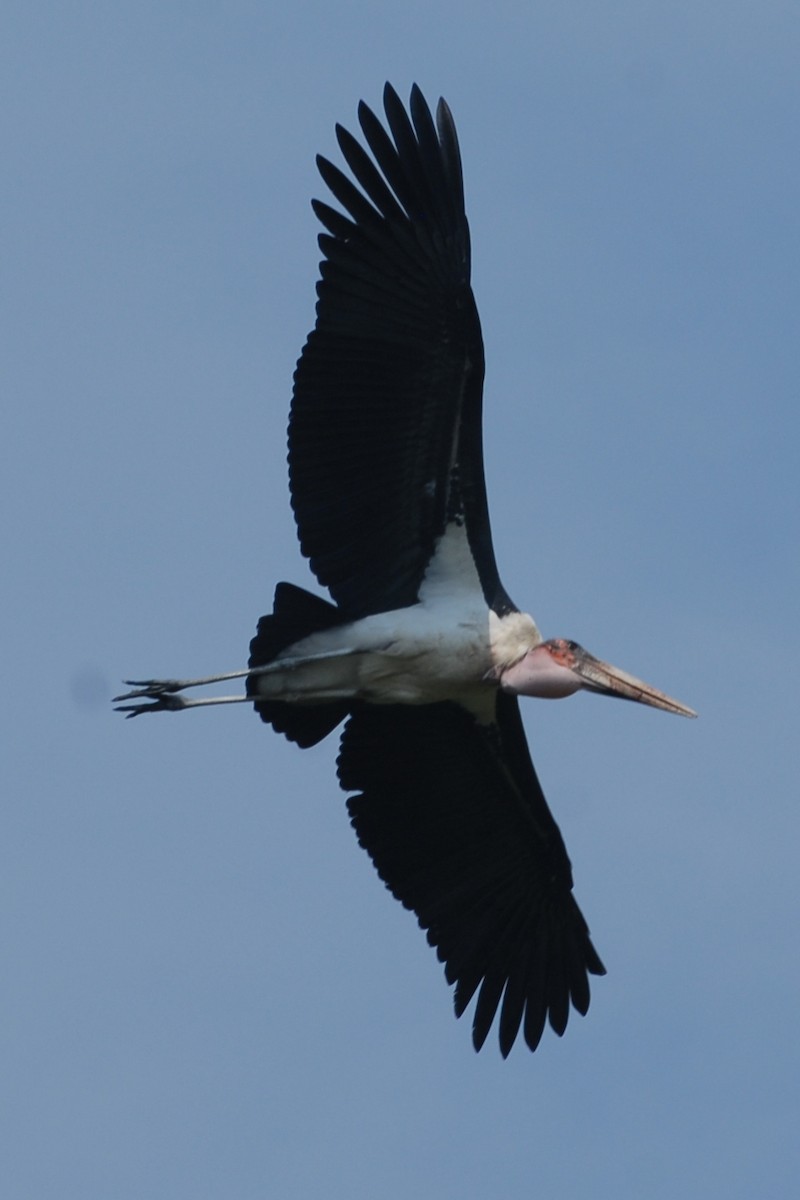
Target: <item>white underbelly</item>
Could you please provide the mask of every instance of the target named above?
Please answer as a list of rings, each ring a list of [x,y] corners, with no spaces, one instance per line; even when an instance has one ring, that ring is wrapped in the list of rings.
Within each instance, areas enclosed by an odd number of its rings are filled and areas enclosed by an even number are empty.
[[[263,696],[298,703],[315,703],[348,698],[383,704],[423,704],[448,699],[464,700],[467,693],[489,694],[494,687],[485,678],[492,665],[488,611],[474,614],[470,619],[442,624],[440,612],[428,612],[423,604],[369,617],[351,624],[309,636],[278,655],[275,672],[259,676],[258,689]]]

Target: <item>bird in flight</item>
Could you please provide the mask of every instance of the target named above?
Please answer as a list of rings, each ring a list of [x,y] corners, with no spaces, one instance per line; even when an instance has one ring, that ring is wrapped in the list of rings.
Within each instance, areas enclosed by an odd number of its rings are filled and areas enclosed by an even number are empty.
[[[276,587],[273,611],[259,620],[247,669],[194,680],[127,681],[132,690],[115,699],[128,716],[245,700],[274,728],[301,747],[313,746],[345,722],[336,766],[354,830],[388,888],[417,918],[443,965],[459,1017],[477,994],[472,1020],[473,1044],[480,1050],[497,1015],[500,1049],[507,1056],[520,1030],[533,1051],[547,1022],[561,1036],[571,1007],[585,1015],[590,1002],[589,976],[606,973],[575,899],[570,860],[532,764],[519,711],[518,696],[562,698],[582,689],[693,717],[693,710],[563,638],[544,640],[533,618],[515,607],[500,581],[493,550],[484,480],[481,419],[484,354],[479,317],[470,284],[470,243],[457,134],[449,107],[440,99],[434,119],[418,86],[412,88],[408,110],[388,83],[384,92],[385,124],[362,102],[358,111],[362,141],[337,124],[337,140],[350,175],[320,156],[318,170],[339,207],[315,200],[314,210],[323,227],[316,322],[297,364],[288,430],[290,493],[302,551],[332,602],[283,581]],[[246,695],[189,697],[187,689],[238,677],[246,678]]]

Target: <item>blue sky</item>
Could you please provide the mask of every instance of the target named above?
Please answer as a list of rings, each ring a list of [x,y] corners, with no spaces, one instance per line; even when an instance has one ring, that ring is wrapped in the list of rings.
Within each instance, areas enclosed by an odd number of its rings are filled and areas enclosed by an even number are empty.
[[[797,802],[798,408],[800,13],[794,3],[421,3],[230,3],[8,3],[0,45],[5,209],[2,233],[4,662],[0,896],[0,1152],[7,1196],[40,1200],[362,1197],[744,1197],[789,1195],[798,1173],[798,806]],[[354,127],[358,99],[378,106],[384,80],[449,99],[460,133],[486,357],[487,475],[498,559],[507,589],[548,635],[567,635],[699,709],[697,723],[586,697],[524,709],[533,755],[573,860],[577,896],[610,974],[595,984],[590,1015],[503,1063],[494,1036],[477,1057],[422,933],[383,888],[352,834],[334,775],[335,741],[301,754],[239,707],[124,723],[106,703],[124,677],[235,669],[278,578],[309,584],[287,505],[285,429],[293,365],[314,316],[316,152],[335,154],[334,121]]]

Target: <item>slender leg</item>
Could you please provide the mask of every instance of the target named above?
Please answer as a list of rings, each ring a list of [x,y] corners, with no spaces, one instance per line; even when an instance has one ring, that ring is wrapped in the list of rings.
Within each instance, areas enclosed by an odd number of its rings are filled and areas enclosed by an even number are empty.
[[[129,718],[147,713],[163,711],[181,711],[185,709],[203,706],[248,702],[253,703],[253,698],[246,695],[200,698],[189,698],[180,696],[173,693],[165,692],[164,694],[153,698],[148,702],[115,706],[115,711],[124,713]],[[126,697],[119,697],[120,701]],[[150,693],[141,693],[142,696]]]
[[[125,680],[126,684],[136,690],[114,697],[114,702],[143,697],[155,698],[164,694],[173,694],[194,687],[204,686],[237,678],[241,678],[253,673],[257,673],[260,669],[256,668],[251,670],[247,669],[188,680],[155,679],[143,680]]]
[[[312,655],[281,659],[262,666],[188,680],[165,679],[129,680],[125,681],[133,690],[112,698],[117,711],[124,712],[129,718],[146,712],[169,711],[180,711],[187,708],[213,704],[254,701],[254,697],[238,696],[203,699],[188,699],[177,694],[187,689],[206,686],[232,679],[294,671],[305,664],[346,656],[358,652],[352,648],[344,648]],[[124,704],[128,701],[146,701],[146,703]]]

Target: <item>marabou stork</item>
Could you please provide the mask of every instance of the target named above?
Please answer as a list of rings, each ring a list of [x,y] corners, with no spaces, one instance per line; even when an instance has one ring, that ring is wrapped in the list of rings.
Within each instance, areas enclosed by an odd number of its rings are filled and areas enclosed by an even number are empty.
[[[445,967],[459,1017],[478,991],[472,1026],[473,1045],[480,1050],[499,1008],[499,1049],[507,1056],[521,1027],[529,1048],[537,1048],[547,1019],[558,1036],[565,1031],[570,1005],[585,1015],[590,999],[588,976],[606,973],[575,900],[570,861],[532,765],[516,697],[564,697],[582,688],[692,717],[694,711],[564,639],[544,640],[532,617],[518,610],[502,586],[494,558],[484,483],[481,420],[484,355],[479,318],[470,284],[470,243],[456,130],[449,107],[440,99],[435,122],[419,88],[413,86],[408,113],[389,84],[383,93],[387,128],[363,102],[357,110],[364,144],[337,125],[337,140],[352,177],[319,156],[321,176],[343,212],[315,199],[313,209],[324,227],[316,322],[297,364],[289,424],[290,491],[302,551],[334,604],[286,582],[277,584],[272,613],[260,619],[246,670],[195,680],[128,681],[133,690],[117,698],[127,715],[249,700],[265,722],[303,748],[314,745],[346,720],[337,765],[353,828],[387,886],[416,916]],[[246,676],[246,696],[185,698],[184,688]]]

